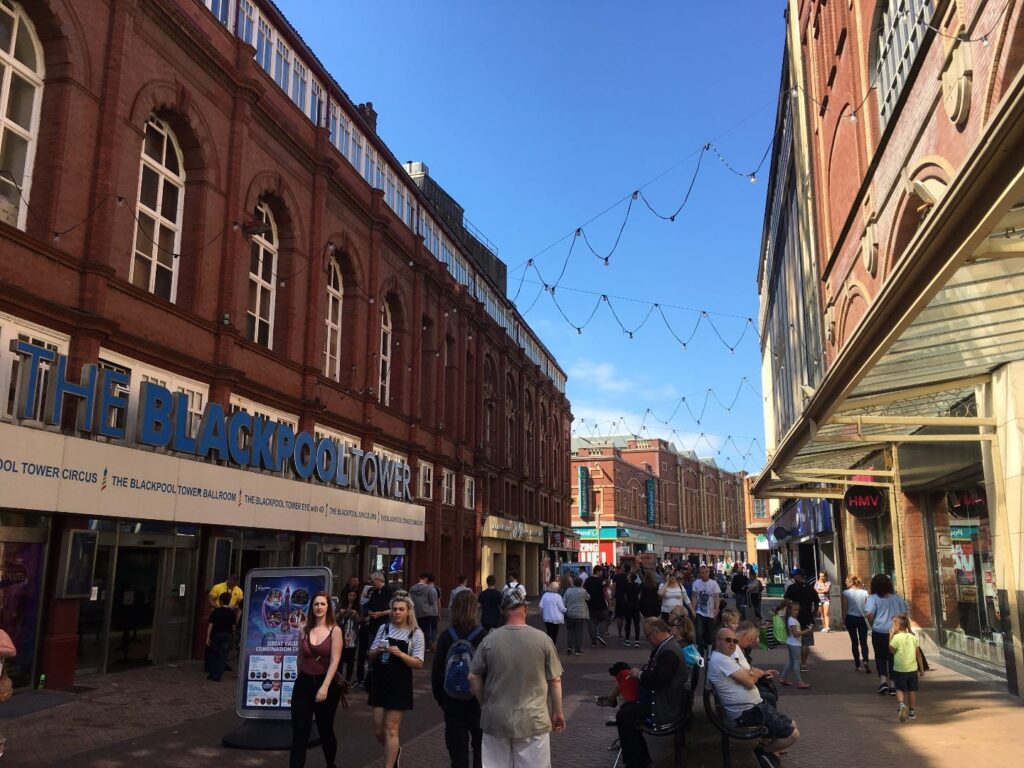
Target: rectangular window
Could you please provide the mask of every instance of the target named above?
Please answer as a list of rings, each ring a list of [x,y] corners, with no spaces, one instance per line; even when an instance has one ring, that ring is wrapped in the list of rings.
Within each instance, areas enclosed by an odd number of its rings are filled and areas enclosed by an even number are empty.
[[[349,159],[351,163],[358,173],[362,171],[362,137],[353,130],[352,137],[352,150]]]
[[[376,177],[377,159],[376,154],[369,145],[368,141],[365,155],[364,172],[364,179],[373,187],[376,182]]]
[[[399,186],[398,185],[396,198],[395,211],[400,221],[405,221],[405,191],[403,187]]]
[[[198,436],[203,412],[207,403],[209,389],[206,384],[166,371],[149,366],[141,362],[101,347],[99,365],[103,369],[118,371],[129,376],[128,390],[121,393],[127,395],[129,399],[128,412],[114,412],[109,420],[110,425],[125,429],[125,436],[129,441],[133,439],[142,382],[146,382],[156,384],[165,388],[173,394],[182,393],[188,397],[186,424],[188,433],[192,437]]]
[[[469,510],[475,509],[475,478],[467,476],[465,479],[464,494],[464,507]]]
[[[361,443],[360,439],[352,435],[341,432],[325,426],[317,424],[314,428],[314,435],[317,442],[324,438],[331,438],[340,448],[344,446],[346,450],[343,467],[346,474],[351,475],[349,468],[349,464],[351,456],[350,452],[352,448],[359,448]]]
[[[421,461],[419,464],[419,488],[418,495],[422,498],[429,500],[433,499],[433,468],[432,464]]]
[[[256,50],[256,61],[268,74],[272,74],[273,31],[269,24],[261,17],[258,19],[258,26]]]
[[[275,80],[282,90],[288,93],[290,81],[291,65],[291,51],[281,39],[276,40]]]
[[[455,506],[455,473],[444,468],[443,473],[443,503],[447,505]]]
[[[3,414],[6,417],[15,417],[15,406],[21,385],[19,374],[21,361],[17,355],[9,350],[11,342],[16,340],[25,341],[60,354],[67,354],[70,338],[14,319],[0,314],[0,389],[6,392]],[[30,408],[30,420],[41,421],[47,396],[52,384],[52,375],[49,363],[40,363],[35,383],[35,393]]]
[[[291,92],[291,97],[294,103],[305,113],[306,108],[306,104],[308,72],[307,68],[296,58],[293,65],[293,72]]]
[[[396,188],[394,176],[390,171],[387,172],[386,191],[385,197],[388,205],[394,210],[396,206]]]
[[[130,398],[131,391],[130,384],[132,377],[132,372],[130,368],[125,365],[114,363],[100,358],[98,362],[98,369],[112,371],[125,375],[129,381],[129,386],[126,387],[121,385],[112,388],[113,393],[117,396]],[[106,425],[112,427],[125,431],[127,437],[128,412],[121,410],[113,410],[107,414]]]
[[[338,132],[338,106],[332,101],[330,101],[328,115],[329,113],[328,124],[331,144],[336,147],[339,147]]]
[[[338,146],[339,150],[343,156],[349,159],[350,147],[350,133],[351,135],[350,123],[346,115],[341,111],[340,107],[337,107],[338,113],[339,129]]]
[[[223,25],[228,26],[229,24],[231,6],[233,5],[234,0],[206,0],[206,4],[212,13]]]
[[[255,18],[254,8],[249,0],[239,0],[239,16],[237,32],[239,38],[247,44],[252,45],[253,43],[254,17]]]

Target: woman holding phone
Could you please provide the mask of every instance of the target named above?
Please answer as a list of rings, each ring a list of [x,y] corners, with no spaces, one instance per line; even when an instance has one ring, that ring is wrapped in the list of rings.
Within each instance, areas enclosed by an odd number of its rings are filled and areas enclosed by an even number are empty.
[[[368,654],[373,666],[368,703],[373,709],[373,721],[376,738],[384,747],[384,768],[398,768],[401,749],[399,731],[404,712],[413,708],[413,685],[412,670],[422,668],[424,661],[425,638],[417,623],[411,598],[406,594],[399,594],[390,601],[390,620],[380,627],[371,644]]]

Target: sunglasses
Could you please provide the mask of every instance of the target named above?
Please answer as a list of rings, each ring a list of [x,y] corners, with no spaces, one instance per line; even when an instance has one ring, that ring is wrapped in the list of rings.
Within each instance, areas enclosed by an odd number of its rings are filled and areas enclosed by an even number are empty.
[[[734,638],[723,638],[722,641],[727,644],[738,644],[738,639]]]

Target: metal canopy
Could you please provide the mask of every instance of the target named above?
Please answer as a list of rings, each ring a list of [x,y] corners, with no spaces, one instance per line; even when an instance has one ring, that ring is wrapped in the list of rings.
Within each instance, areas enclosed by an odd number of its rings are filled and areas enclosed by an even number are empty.
[[[907,442],[953,442],[990,440],[991,419],[978,418],[973,396],[977,386],[987,381],[992,370],[1024,356],[1024,206],[1019,204],[1006,213],[989,235],[850,390],[848,398],[834,405],[824,423],[809,422],[805,440],[784,465],[777,462],[758,482],[758,496],[784,498],[789,494],[815,492],[807,483],[808,471],[821,478],[820,493],[834,496],[849,483],[840,470],[861,466],[888,444]]]

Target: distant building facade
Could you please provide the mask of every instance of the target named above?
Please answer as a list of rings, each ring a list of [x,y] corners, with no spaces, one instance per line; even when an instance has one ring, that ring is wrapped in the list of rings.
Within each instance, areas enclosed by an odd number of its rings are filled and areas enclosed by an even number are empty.
[[[655,554],[658,559],[683,560],[689,557],[735,560],[747,556],[744,516],[744,475],[721,470],[712,459],[701,459],[691,452],[681,453],[666,439],[612,436],[601,438],[574,438],[572,442],[573,524],[581,536],[581,561],[612,563],[641,554]]]

